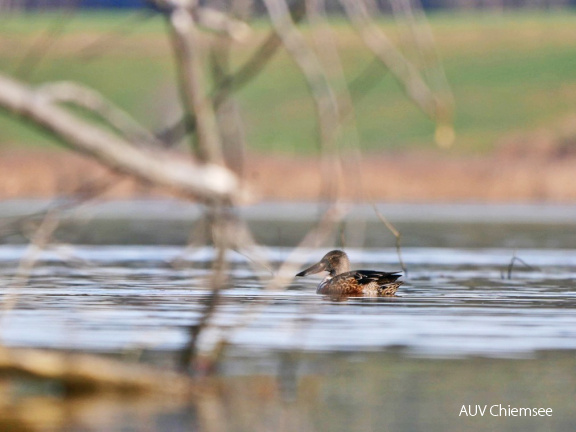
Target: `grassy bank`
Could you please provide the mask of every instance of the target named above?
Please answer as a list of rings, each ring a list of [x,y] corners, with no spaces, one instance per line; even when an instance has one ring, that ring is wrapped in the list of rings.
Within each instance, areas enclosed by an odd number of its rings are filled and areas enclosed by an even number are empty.
[[[576,16],[565,10],[557,13],[488,15],[432,15],[430,20],[456,101],[457,149],[464,152],[489,151],[501,137],[512,132],[529,131],[539,127],[553,127],[576,108]],[[122,14],[77,15],[68,23],[63,16],[9,16],[0,18],[0,71],[37,83],[58,80],[76,80],[95,88],[127,110],[151,128],[159,128],[174,112],[174,71],[162,20],[158,17],[138,20]],[[244,113],[250,145],[254,150],[311,153],[315,151],[314,112],[304,81],[287,55],[281,51],[262,75],[238,94]],[[362,146],[366,150],[424,147],[432,145],[433,124],[406,98],[391,76],[386,76],[375,84],[371,92],[357,102],[358,123]],[[352,80],[371,62],[371,56],[351,29],[340,20],[335,20],[335,29],[348,80]],[[26,130],[3,115],[0,119],[0,145],[48,145],[46,138]],[[258,25],[251,41],[239,46],[233,63],[238,64],[249,55],[266,34],[265,25]],[[42,42],[42,36],[52,31],[59,33],[52,43]],[[383,21],[383,27],[395,32],[394,24]]]

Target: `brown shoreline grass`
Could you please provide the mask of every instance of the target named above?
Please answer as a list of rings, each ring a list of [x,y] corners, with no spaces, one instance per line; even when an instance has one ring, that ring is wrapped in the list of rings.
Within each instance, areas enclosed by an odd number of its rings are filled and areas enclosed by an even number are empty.
[[[362,173],[348,171],[342,189],[344,198],[348,200],[411,202],[543,202],[576,202],[576,184],[573,180],[576,161],[574,157],[551,158],[509,157],[505,155],[477,156],[451,156],[438,152],[413,151],[401,153],[365,153],[360,169]],[[0,155],[0,199],[39,198],[52,198],[71,193],[84,183],[109,179],[113,185],[102,197],[106,199],[160,198],[169,196],[167,192],[140,184],[123,176],[112,174],[86,158],[63,151],[39,151],[4,150]],[[267,200],[312,201],[320,198],[321,174],[318,158],[254,154],[248,158],[247,181],[255,189],[258,199]],[[363,185],[364,197],[355,196],[360,180]]]

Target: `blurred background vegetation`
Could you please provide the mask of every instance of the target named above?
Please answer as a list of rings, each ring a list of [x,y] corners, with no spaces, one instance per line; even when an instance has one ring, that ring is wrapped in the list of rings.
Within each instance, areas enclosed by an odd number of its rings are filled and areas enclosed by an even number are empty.
[[[530,133],[540,128],[556,129],[576,112],[576,14],[570,9],[544,10],[458,10],[433,10],[428,16],[456,103],[456,152],[476,154],[490,152],[512,133]],[[55,80],[76,80],[97,90],[152,129],[160,130],[178,117],[173,63],[162,16],[151,12],[133,11],[65,11],[10,13],[0,15],[0,71],[38,84]],[[247,130],[249,150],[289,154],[312,154],[318,151],[315,142],[315,114],[304,80],[287,54],[280,50],[264,73],[239,92],[238,97]],[[391,75],[382,75],[382,66],[376,65],[366,76],[371,90],[356,100],[356,114],[362,150],[369,151],[428,148],[433,139],[434,125],[405,95]],[[371,63],[372,56],[352,29],[335,15],[332,19],[347,78],[351,82]],[[16,147],[46,147],[51,141],[0,114],[0,145]],[[262,21],[247,41],[236,45],[232,64],[241,64],[267,34],[267,25]],[[384,15],[380,19],[383,27],[401,44],[405,34],[403,25]],[[310,38],[310,31],[303,25],[305,33]]]

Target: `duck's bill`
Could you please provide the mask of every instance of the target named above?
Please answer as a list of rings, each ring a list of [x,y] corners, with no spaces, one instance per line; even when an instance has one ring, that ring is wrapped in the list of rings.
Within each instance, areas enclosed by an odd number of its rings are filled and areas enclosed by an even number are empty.
[[[318,263],[304,270],[295,276],[300,277],[321,272],[325,270],[325,264],[321,262]]]

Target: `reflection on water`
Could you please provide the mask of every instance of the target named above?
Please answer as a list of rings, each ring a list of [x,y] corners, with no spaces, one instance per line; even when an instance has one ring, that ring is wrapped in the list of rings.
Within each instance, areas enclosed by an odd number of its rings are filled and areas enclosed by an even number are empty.
[[[24,430],[80,432],[89,431],[140,431],[203,432],[222,431],[341,432],[402,431],[457,432],[466,431],[477,432],[489,430],[508,431],[571,431],[576,424],[576,413],[573,408],[576,394],[575,358],[572,353],[558,352],[542,353],[532,359],[419,359],[384,353],[316,354],[298,352],[266,354],[253,358],[232,356],[223,363],[224,372],[232,375],[199,384],[206,388],[201,397],[188,401],[179,401],[151,396],[146,398],[112,396],[56,398],[48,394],[31,396],[20,389],[0,392],[0,431]],[[489,415],[472,417],[459,416],[463,405],[552,408],[552,417],[498,417]],[[265,371],[240,374],[234,369],[239,363],[276,365],[275,375]]]

